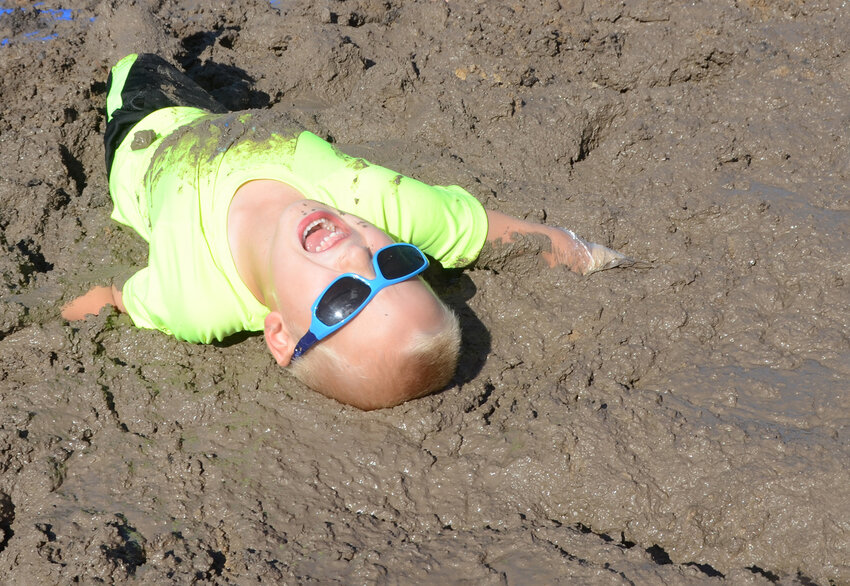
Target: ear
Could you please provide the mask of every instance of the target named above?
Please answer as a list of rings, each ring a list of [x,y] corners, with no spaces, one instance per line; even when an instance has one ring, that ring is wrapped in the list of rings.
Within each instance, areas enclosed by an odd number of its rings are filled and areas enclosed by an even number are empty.
[[[266,317],[264,323],[264,337],[268,348],[278,364],[282,367],[289,366],[295,346],[295,340],[288,330],[280,312],[272,311]]]

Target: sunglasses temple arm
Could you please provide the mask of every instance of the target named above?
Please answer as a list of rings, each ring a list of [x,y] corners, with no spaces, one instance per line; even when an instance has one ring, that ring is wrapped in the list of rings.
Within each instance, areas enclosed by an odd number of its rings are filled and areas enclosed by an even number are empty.
[[[319,341],[318,339],[312,331],[308,331],[299,341],[294,350],[292,356],[292,360],[297,359]]]

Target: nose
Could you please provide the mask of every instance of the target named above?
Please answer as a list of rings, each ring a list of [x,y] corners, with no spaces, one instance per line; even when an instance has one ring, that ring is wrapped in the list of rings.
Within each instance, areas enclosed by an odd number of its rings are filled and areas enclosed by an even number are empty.
[[[350,246],[338,257],[337,268],[342,272],[349,272],[357,274],[369,279],[373,279],[376,277],[372,262],[372,252],[368,247],[362,246]]]

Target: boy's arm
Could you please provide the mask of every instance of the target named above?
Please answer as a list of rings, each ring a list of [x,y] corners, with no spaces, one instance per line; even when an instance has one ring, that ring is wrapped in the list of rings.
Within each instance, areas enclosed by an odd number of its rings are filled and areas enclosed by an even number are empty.
[[[598,244],[587,242],[569,230],[530,222],[492,210],[486,210],[489,225],[486,242],[479,256],[477,263],[488,268],[502,268],[511,260],[519,256],[533,254],[541,256],[551,268],[561,264],[574,272],[585,275],[598,271],[620,266],[624,267],[647,268],[650,264],[629,258],[618,252]]]
[[[88,314],[97,315],[104,306],[108,305],[112,305],[122,312],[126,312],[126,308],[123,303],[122,292],[113,285],[111,286],[98,286],[94,287],[85,294],[74,299],[65,305],[61,311],[61,316],[65,319],[71,321],[84,319]]]

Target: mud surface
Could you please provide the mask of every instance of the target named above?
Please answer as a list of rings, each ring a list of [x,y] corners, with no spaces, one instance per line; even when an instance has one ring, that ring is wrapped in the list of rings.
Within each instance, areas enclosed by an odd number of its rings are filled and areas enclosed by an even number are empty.
[[[0,487],[0,573],[6,583],[143,582],[247,584],[262,581],[538,583],[850,583],[850,133],[850,17],[843,1],[581,2],[372,1],[80,1],[63,3],[0,2]],[[527,264],[435,276],[435,286],[462,315],[466,345],[456,385],[441,394],[386,411],[361,413],[313,394],[279,371],[257,336],[206,348],[137,329],[114,312],[71,327],[57,316],[60,304],[94,284],[126,276],[146,262],[142,241],[110,221],[101,138],[107,67],[132,50],[159,51],[232,108],[266,108],[287,113],[353,152],[429,182],[461,184],[492,208],[571,228],[579,234],[655,264],[651,271],[610,270],[585,278]]]

